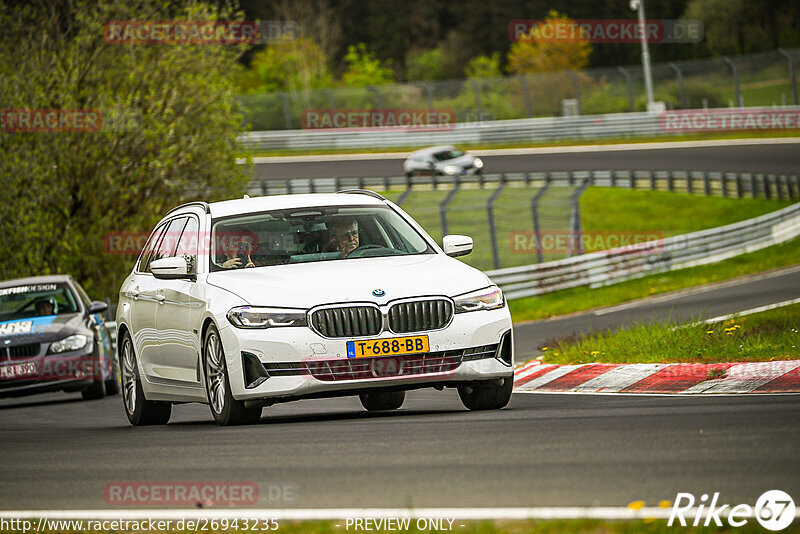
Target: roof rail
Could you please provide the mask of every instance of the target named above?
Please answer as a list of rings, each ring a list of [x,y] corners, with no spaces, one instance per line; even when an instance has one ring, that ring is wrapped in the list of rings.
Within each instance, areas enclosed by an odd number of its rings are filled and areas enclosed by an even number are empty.
[[[168,215],[173,212],[183,208],[195,205],[203,207],[207,215],[210,213],[210,207],[208,203],[204,201],[194,201],[192,202],[186,203],[173,208],[167,212],[167,216]]]
[[[370,190],[362,189],[349,189],[337,191],[338,194],[357,194],[369,196],[381,200],[387,200],[383,196],[376,192]]]

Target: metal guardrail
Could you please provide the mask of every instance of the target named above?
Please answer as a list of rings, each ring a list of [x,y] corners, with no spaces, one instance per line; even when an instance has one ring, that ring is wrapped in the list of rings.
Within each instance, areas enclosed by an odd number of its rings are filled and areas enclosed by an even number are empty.
[[[680,131],[670,132],[662,126],[662,114],[642,112],[564,117],[535,118],[466,123],[459,123],[446,130],[416,130],[405,128],[386,128],[363,130],[345,128],[333,130],[284,130],[248,132],[239,136],[240,143],[246,148],[252,150],[298,150],[409,147],[448,144],[482,144],[516,142],[543,142],[570,139],[593,139],[615,137],[646,137],[680,135]],[[791,112],[800,112],[800,106],[786,106],[775,109]]]
[[[421,176],[343,177],[291,179],[286,180],[274,179],[253,180],[248,186],[247,193],[251,195],[267,195],[332,192],[353,188],[385,191],[402,189],[406,191],[430,189],[436,190],[462,187],[495,188],[504,184],[535,187],[554,186],[579,186],[585,183],[598,186],[667,191],[676,191],[709,196],[736,197],[757,197],[784,199],[800,198],[800,180],[797,175],[766,173],[742,173],[719,171],[655,170],[576,170],[572,171],[545,171],[459,176]]]
[[[800,235],[800,202],[773,213],[721,227],[612,250],[595,252],[556,261],[527,266],[488,271],[487,275],[502,288],[508,299],[527,297],[579,286],[598,287],[662,272],[711,263],[787,241]]]

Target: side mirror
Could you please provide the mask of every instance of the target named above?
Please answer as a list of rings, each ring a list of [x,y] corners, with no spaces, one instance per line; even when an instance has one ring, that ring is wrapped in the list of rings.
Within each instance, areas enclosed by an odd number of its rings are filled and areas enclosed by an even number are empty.
[[[190,260],[181,256],[162,258],[151,262],[150,269],[155,278],[167,280],[176,279],[195,279],[195,275],[190,272]]]
[[[455,257],[463,256],[469,254],[473,249],[473,241],[471,237],[462,235],[448,235],[443,237],[442,246],[444,251],[448,256]]]
[[[92,301],[89,309],[87,314],[91,315],[103,313],[108,310],[108,306],[105,302],[99,301]]]

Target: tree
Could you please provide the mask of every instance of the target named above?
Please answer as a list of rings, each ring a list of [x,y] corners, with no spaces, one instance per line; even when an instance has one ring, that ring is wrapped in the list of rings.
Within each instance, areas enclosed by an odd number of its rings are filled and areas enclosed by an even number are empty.
[[[382,65],[380,60],[369,51],[364,43],[348,46],[348,51],[344,58],[347,65],[346,69],[342,76],[342,84],[349,87],[366,87],[372,85],[380,85],[390,83],[394,81],[393,71],[389,68]]]
[[[169,0],[142,0],[133,4],[104,0],[90,2],[62,1],[0,7],[0,20],[5,31],[0,34],[0,89],[7,120],[9,110],[98,110],[103,121],[99,128],[76,131],[13,131],[8,122],[0,133],[0,173],[3,177],[3,201],[0,205],[1,278],[65,272],[74,275],[94,297],[114,298],[135,257],[108,251],[108,236],[115,233],[148,232],[167,210],[186,201],[198,199],[212,201],[240,195],[249,177],[246,167],[235,163],[244,154],[236,143],[242,120],[233,98],[229,75],[241,47],[222,45],[157,45],[111,44],[104,39],[104,26],[107,21],[134,20],[164,21],[173,19],[204,20],[216,18],[215,11],[197,2],[179,10]]]
[[[468,64],[465,70],[465,73],[468,78],[489,78],[502,76],[500,65],[500,55],[498,51],[488,56],[478,56],[471,59]]]
[[[326,87],[331,84],[331,75],[327,64],[328,58],[314,40],[308,37],[282,39],[271,43],[262,50],[254,54],[249,70],[239,74],[236,85],[241,93],[261,93],[277,91],[291,91],[306,90]]]
[[[564,70],[579,70],[588,64],[591,48],[589,41],[578,37],[567,39],[558,39],[548,38],[549,33],[536,26],[532,28],[527,36],[521,38],[511,46],[508,55],[507,71],[511,74],[523,74]],[[575,28],[575,32],[568,31],[568,34],[579,36],[575,22],[571,19],[555,11],[551,11],[542,23],[543,27],[556,28]]]

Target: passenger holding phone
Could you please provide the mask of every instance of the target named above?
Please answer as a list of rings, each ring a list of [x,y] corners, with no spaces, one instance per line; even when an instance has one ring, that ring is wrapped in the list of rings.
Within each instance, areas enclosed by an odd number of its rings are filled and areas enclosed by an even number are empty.
[[[238,242],[235,255],[232,255],[225,253],[226,259],[220,266],[227,269],[246,267],[256,267],[250,256],[251,252],[251,248],[250,244],[243,240]],[[246,257],[246,263],[242,267],[242,259]]]

